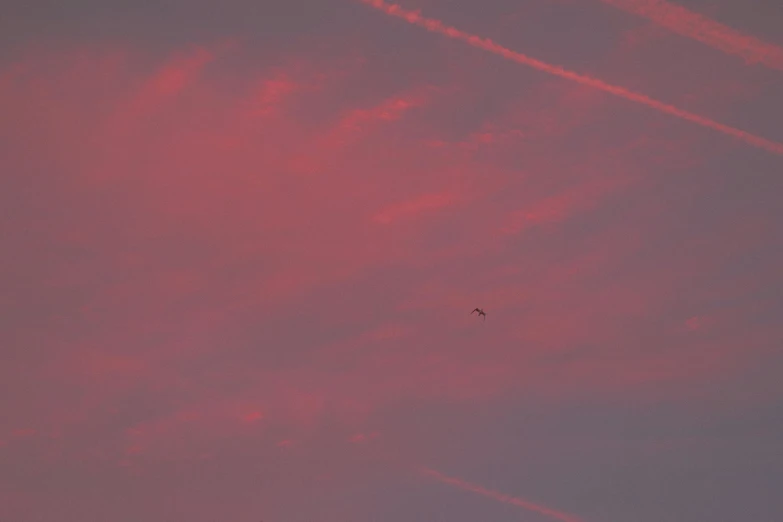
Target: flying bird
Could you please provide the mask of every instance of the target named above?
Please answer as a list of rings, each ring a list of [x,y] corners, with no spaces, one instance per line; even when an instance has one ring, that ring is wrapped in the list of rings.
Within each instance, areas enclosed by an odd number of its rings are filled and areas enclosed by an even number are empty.
[[[483,315],[484,316],[484,320],[486,320],[486,313],[480,308],[475,308],[471,313],[471,315],[476,312],[478,312],[478,315],[481,316]]]

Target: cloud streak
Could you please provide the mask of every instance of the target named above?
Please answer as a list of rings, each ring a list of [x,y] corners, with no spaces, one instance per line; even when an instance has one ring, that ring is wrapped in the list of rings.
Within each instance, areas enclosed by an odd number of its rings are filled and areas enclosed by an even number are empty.
[[[463,490],[473,492],[495,500],[529,510],[562,522],[582,522],[581,519],[573,515],[540,505],[524,499],[487,489],[479,485],[464,481],[457,478],[451,477],[431,469],[420,467],[418,470],[421,474],[441,482]]]
[[[684,110],[622,87],[609,84],[599,79],[569,71],[561,67],[538,60],[504,47],[488,39],[467,33],[445,24],[438,20],[421,16],[417,11],[406,10],[395,4],[389,4],[380,0],[357,0],[389,15],[401,18],[412,24],[422,27],[432,32],[445,35],[451,38],[463,41],[474,47],[482,49],[516,62],[533,68],[628,100],[738,139],[750,145],[778,155],[783,155],[783,144],[772,141]]]
[[[728,54],[740,57],[749,63],[757,63],[770,68],[783,71],[783,48],[766,43],[752,36],[745,35],[740,32],[678,5],[662,0],[600,0],[604,3],[627,12],[647,19],[673,32],[700,42]]]
[[[414,199],[386,207],[374,216],[373,220],[378,223],[386,225],[404,217],[413,217],[425,212],[432,211],[436,211],[449,206],[455,204],[458,199],[456,195],[449,192],[437,193],[426,194]]]

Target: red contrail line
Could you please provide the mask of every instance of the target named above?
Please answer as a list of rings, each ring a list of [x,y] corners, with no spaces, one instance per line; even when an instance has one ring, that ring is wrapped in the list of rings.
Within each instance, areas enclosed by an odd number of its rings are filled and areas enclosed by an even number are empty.
[[[750,63],[759,63],[771,68],[783,71],[783,48],[762,41],[754,37],[746,35],[697,13],[665,0],[600,0],[605,3],[632,14],[645,18],[678,34],[698,41],[729,54],[741,57]]]
[[[437,20],[423,17],[417,12],[404,9],[395,4],[389,4],[381,0],[357,0],[391,15],[401,18],[412,24],[420,26],[432,32],[442,34],[452,38],[464,41],[473,46],[499,55],[516,62],[577,83],[595,88],[614,95],[649,107],[739,139],[751,145],[779,155],[783,155],[783,144],[771,141],[736,128],[725,125],[621,87],[608,84],[598,79],[576,73],[535,59],[501,46],[488,39],[467,33],[446,25]]]
[[[478,485],[463,481],[459,479],[447,476],[437,471],[421,467],[418,472],[431,477],[441,482],[497,500],[504,503],[524,508],[563,522],[583,522],[578,517],[543,506],[534,503],[523,499],[498,492],[486,489]]]

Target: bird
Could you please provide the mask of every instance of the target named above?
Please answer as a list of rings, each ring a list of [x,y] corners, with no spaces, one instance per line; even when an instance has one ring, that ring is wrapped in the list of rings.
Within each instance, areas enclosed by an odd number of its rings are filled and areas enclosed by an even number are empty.
[[[484,316],[484,320],[486,320],[486,314],[483,310],[483,309],[476,307],[471,313],[471,315],[476,312],[478,312],[478,315],[481,316],[483,315]]]

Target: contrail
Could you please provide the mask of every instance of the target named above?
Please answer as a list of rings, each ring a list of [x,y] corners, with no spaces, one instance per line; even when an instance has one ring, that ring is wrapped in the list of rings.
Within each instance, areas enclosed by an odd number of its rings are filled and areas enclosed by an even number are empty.
[[[582,522],[581,519],[573,515],[557,511],[547,507],[538,505],[527,500],[486,489],[478,485],[463,481],[459,479],[447,476],[437,471],[426,468],[419,468],[419,472],[424,475],[431,477],[441,482],[497,500],[504,503],[524,508],[563,522]]]
[[[763,42],[754,37],[746,35],[697,13],[665,0],[600,0],[605,3],[632,14],[645,18],[678,34],[698,41],[729,54],[738,56],[750,63],[758,63],[770,68],[783,71],[783,48]]]
[[[423,17],[416,11],[409,11],[395,4],[389,4],[381,0],[357,0],[389,14],[403,19],[412,24],[420,26],[432,32],[442,34],[452,38],[464,41],[471,45],[504,57],[516,62],[577,83],[595,88],[614,95],[649,107],[739,139],[751,145],[779,155],[783,155],[783,144],[771,141],[736,128],[725,125],[621,87],[608,84],[600,80],[563,69],[562,67],[549,64],[508,49],[488,39],[467,33],[446,25],[437,20]]]

